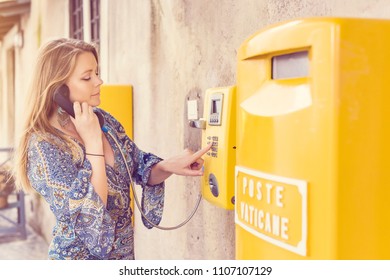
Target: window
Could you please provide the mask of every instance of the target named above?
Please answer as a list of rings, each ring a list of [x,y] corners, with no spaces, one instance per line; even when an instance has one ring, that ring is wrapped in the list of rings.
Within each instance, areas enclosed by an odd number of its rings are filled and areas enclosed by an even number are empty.
[[[70,12],[70,37],[72,38],[84,40],[83,15],[83,1],[81,0],[71,0],[69,1],[70,7],[69,6]]]
[[[90,0],[90,5],[91,25],[91,42],[95,43],[98,47],[100,44],[100,0]]]
[[[70,37],[72,38],[79,39],[92,42],[99,47],[100,43],[100,0],[91,0],[87,1],[83,0],[69,0],[70,26]],[[86,19],[86,21],[83,20]]]

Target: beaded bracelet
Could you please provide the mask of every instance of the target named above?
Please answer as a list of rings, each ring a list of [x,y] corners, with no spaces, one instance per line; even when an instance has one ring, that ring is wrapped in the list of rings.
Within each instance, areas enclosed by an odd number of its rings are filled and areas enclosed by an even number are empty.
[[[87,155],[93,156],[97,156],[104,157],[104,154],[98,154],[88,153],[84,153]]]

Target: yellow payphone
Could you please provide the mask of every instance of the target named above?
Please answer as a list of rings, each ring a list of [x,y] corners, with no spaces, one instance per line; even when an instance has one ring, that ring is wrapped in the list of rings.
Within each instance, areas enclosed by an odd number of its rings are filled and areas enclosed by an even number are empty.
[[[204,129],[202,133],[202,145],[205,146],[212,143],[212,148],[204,157],[204,164],[205,168],[202,183],[202,194],[205,199],[214,204],[225,209],[234,209],[234,170],[236,149],[235,134],[236,129],[235,122],[235,87],[226,87],[212,88],[207,90],[205,95],[204,118],[200,120],[202,124],[199,128]]]
[[[390,179],[388,175],[390,152],[390,81],[386,74],[390,58],[390,38],[383,35],[390,33],[390,20],[327,18],[312,18],[292,21],[272,26],[253,35],[242,44],[238,53],[237,86],[237,154],[235,178],[236,259],[390,259],[390,230],[389,215]]]

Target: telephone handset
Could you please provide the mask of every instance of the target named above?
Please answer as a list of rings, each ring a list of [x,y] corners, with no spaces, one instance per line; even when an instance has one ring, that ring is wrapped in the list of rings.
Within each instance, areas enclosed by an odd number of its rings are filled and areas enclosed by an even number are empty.
[[[70,92],[68,86],[65,84],[63,84],[54,92],[53,99],[57,104],[71,116],[75,119],[75,115],[73,107],[73,103],[70,101],[69,96]],[[104,124],[104,120],[103,116],[99,113],[95,111],[96,116],[97,115],[99,122],[100,126],[103,131]]]

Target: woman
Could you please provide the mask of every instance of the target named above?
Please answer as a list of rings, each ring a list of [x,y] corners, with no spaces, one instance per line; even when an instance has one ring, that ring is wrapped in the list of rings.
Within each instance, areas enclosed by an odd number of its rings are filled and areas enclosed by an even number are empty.
[[[98,55],[93,45],[75,39],[59,39],[48,42],[40,51],[33,79],[24,129],[15,157],[15,176],[17,185],[26,191],[35,190],[45,198],[55,216],[57,222],[53,230],[53,238],[49,250],[49,259],[134,259],[133,240],[129,188],[130,180],[124,160],[127,161],[133,180],[143,188],[142,201],[143,211],[151,222],[157,224],[161,221],[164,196],[164,180],[172,174],[191,176],[201,176],[203,161],[200,157],[209,150],[210,146],[195,153],[187,151],[180,155],[164,160],[152,154],[141,151],[126,135],[122,126],[113,116],[95,106],[100,105],[100,87],[102,83],[98,71]],[[64,84],[68,86],[69,98],[73,105],[75,117],[71,117],[53,101],[54,92]],[[105,133],[101,128],[95,111],[104,117]],[[152,227],[147,221],[143,220],[148,229]],[[120,149],[124,152],[125,157],[121,157]]]

